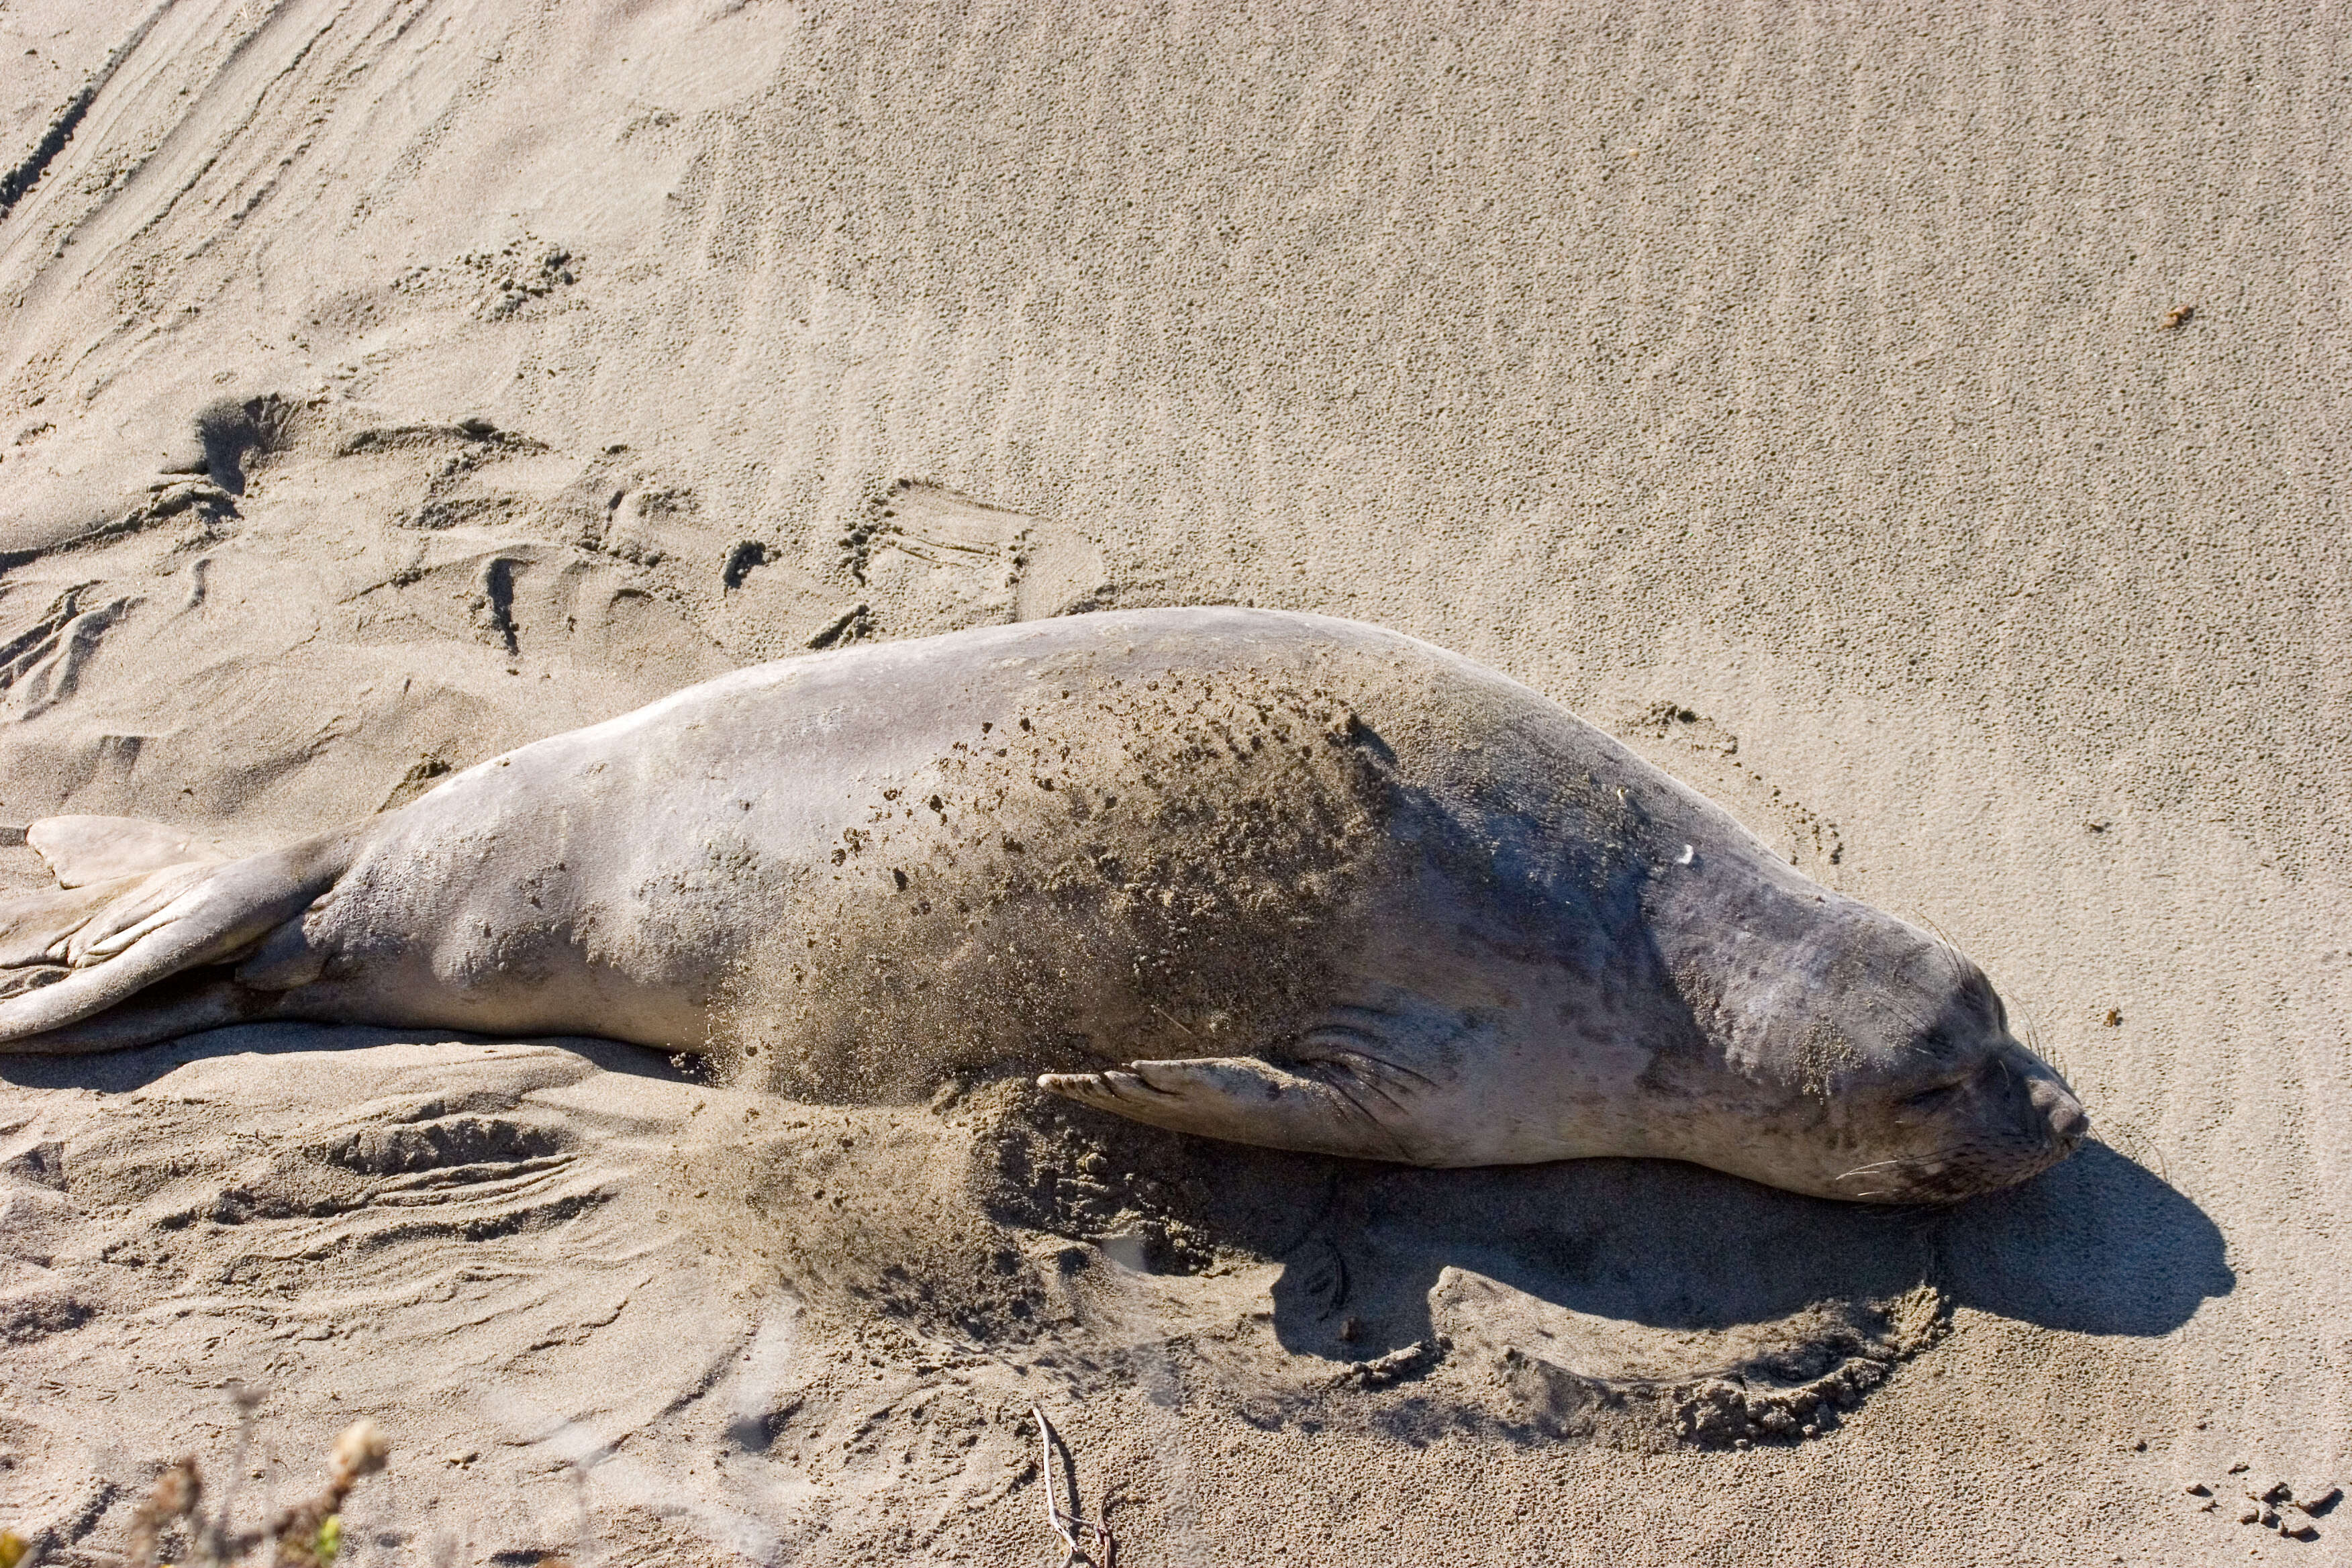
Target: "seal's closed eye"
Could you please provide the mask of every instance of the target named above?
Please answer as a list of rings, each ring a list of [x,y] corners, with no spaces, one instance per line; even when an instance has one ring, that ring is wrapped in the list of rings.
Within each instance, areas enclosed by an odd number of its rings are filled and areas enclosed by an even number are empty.
[[[1954,1095],[1977,1075],[1970,1071],[1907,1096],[1901,1101],[1905,1106],[1920,1110],[1932,1110],[1948,1102]]]

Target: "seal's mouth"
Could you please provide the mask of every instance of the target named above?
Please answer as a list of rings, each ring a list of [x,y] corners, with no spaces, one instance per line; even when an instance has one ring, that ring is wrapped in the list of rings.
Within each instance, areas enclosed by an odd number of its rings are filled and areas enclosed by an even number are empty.
[[[2044,1069],[2028,1079],[2014,1115],[1976,1127],[1943,1149],[1874,1162],[1843,1173],[1832,1184],[1839,1195],[1856,1201],[1888,1203],[1950,1203],[2018,1184],[2063,1162],[2078,1149],[2091,1128],[2087,1111],[2063,1082]]]
[[[1839,1176],[1834,1183],[1838,1195],[1854,1201],[1896,1204],[1950,1204],[2019,1184],[2063,1162],[2074,1152],[2075,1144],[2053,1145],[2021,1159],[2007,1150],[1964,1149],[1935,1156],[1888,1160],[1856,1168]]]

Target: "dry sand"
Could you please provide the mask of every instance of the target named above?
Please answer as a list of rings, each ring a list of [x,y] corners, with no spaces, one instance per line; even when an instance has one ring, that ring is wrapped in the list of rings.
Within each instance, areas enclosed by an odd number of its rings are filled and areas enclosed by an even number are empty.
[[[1260,1156],[1134,1133],[983,1082],[906,1108],[810,1108],[717,1087],[622,1047],[273,1027],[89,1060],[0,1059],[0,1523],[47,1529],[66,1561],[103,1561],[158,1459],[226,1453],[228,1377],[271,1390],[248,1496],[304,1492],[344,1420],[375,1415],[397,1453],[353,1504],[354,1562],[1046,1562],[1024,1408],[1044,1401],[1131,1563],[2352,1563],[2352,1509],[2300,1542],[2238,1521],[2245,1490],[2352,1483],[2352,742],[2343,479],[2352,408],[2352,21],[2334,8],[2187,7],[909,8],[399,0],[7,0],[0,17],[0,823],[60,811],[137,814],[253,842],[399,805],[450,769],[736,665],[824,645],[1097,606],[1249,601],[1376,619],[1496,664],[1616,731],[1843,889],[1936,923],[1984,963],[2085,1096],[2105,1142],[2034,1184],[1948,1214],[1867,1214],[1662,1164],[1433,1175]],[[1673,1431],[1691,1380],[1731,1369],[1821,1436]]]

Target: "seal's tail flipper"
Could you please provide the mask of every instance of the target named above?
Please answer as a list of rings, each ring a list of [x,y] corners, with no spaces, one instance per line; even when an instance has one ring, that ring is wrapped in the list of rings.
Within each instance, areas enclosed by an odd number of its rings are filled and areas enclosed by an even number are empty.
[[[215,841],[188,830],[134,818],[86,815],[68,815],[38,819],[26,828],[26,842],[41,855],[62,888],[74,889],[192,863],[215,864],[235,858]]]
[[[62,946],[117,898],[135,886],[139,879],[128,878],[65,890],[20,894],[0,900],[0,998],[14,996],[50,982],[44,974],[63,968]]]
[[[125,1001],[59,1027],[0,1045],[0,1054],[85,1054],[142,1047],[211,1029],[275,1017],[284,994],[240,984],[226,970],[214,969],[180,973],[150,986]]]
[[[1290,1064],[1297,1070],[1252,1057],[1136,1062],[1124,1068],[1094,1073],[1043,1075],[1038,1087],[1089,1106],[1170,1130],[1255,1145],[1344,1156],[1422,1163],[1401,1126],[1391,1087],[1353,1063],[1328,1060]]]
[[[94,1049],[62,1035],[55,1044],[33,1038],[80,1022],[185,969],[230,961],[283,922],[301,913],[349,863],[354,839],[345,831],[224,864],[189,863],[0,905],[0,1050]]]

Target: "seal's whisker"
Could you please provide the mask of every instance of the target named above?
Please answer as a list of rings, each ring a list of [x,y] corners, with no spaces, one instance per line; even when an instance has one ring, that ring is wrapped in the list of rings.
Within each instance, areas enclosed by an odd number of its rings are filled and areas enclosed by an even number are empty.
[[[1905,1027],[1893,1040],[1893,1048],[1898,1054],[1914,1055],[1931,1062],[1939,1060],[1937,1052],[1928,1047],[1916,1043],[1934,1035],[1932,1021],[1924,1010],[1907,1005],[1897,995],[1887,1000],[1887,1008]]]
[[[2063,1079],[2071,1084],[2075,1077],[2062,1053],[2045,1040],[2038,1026],[2021,1005],[2017,1010],[2023,1026],[2024,1044]]]
[[[2018,1026],[2013,1032],[2034,1054],[2056,1066],[2055,1060],[2045,1047],[2038,1023],[2030,1011],[2021,1002],[2012,1001],[2008,1005],[2016,1016]]]
[[[1921,911],[1920,920],[1933,934],[1936,940],[1936,945],[1951,967],[1954,979],[1965,986],[1969,981],[1969,964],[1967,957],[1933,918]]]
[[[1909,1159],[1898,1157],[1864,1164],[1841,1173],[1832,1181],[1842,1184],[1854,1177],[1883,1171],[1898,1171],[1910,1168],[1916,1163]]]
[[[2153,1161],[2158,1173],[2167,1185],[2172,1185],[2168,1163],[2161,1147],[2135,1123],[2109,1121],[2095,1140],[2144,1165]]]
[[[1932,1022],[1924,1010],[1906,1007],[1898,1002],[1891,1005],[1890,1010],[1907,1026],[1902,1047],[1933,1058],[1934,1052],[1925,1047],[1910,1043],[1928,1036],[1932,1031]]]

